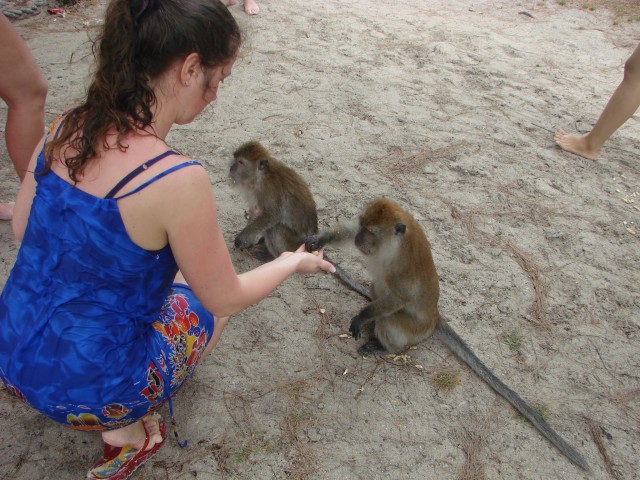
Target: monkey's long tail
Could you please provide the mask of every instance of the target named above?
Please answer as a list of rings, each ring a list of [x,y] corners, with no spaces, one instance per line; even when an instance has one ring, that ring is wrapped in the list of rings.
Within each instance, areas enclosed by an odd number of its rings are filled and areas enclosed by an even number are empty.
[[[323,259],[333,264],[337,271],[334,273],[340,281],[342,283],[349,288],[358,293],[371,302],[371,296],[368,290],[362,285],[355,280],[343,269],[329,258],[325,253]]]
[[[590,467],[580,453],[575,450],[572,446],[556,433],[552,427],[518,395],[493,374],[473,352],[460,336],[459,336],[442,317],[436,329],[436,333],[443,342],[462,360],[491,387],[508,401],[525,417],[574,464],[586,471],[590,471]]]

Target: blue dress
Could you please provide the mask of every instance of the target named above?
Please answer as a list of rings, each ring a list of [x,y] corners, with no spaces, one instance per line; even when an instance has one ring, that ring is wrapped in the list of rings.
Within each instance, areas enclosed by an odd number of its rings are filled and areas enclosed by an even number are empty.
[[[37,159],[36,191],[23,240],[14,266],[0,296],[0,379],[11,392],[48,417],[73,428],[85,430],[102,430],[119,428],[137,420],[161,405],[191,374],[213,331],[213,318],[185,285],[172,285],[178,268],[169,245],[158,251],[145,251],[129,238],[119,212],[117,200],[134,193],[178,169],[201,164],[191,161],[169,168],[128,194],[118,197],[98,198],[79,190],[51,171],[43,175],[44,155],[42,151]],[[144,168],[175,152],[170,151],[143,164],[115,187],[113,193]]]

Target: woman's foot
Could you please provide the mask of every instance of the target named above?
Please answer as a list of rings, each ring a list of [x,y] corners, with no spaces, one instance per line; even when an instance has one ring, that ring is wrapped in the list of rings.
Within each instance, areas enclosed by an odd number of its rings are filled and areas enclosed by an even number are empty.
[[[10,202],[6,203],[0,203],[0,220],[5,221],[11,220],[13,217],[13,213],[15,202]]]
[[[161,418],[158,414],[153,414],[145,417],[141,420],[144,422],[144,427],[146,434],[149,438],[149,442],[146,449],[151,449],[157,444],[161,444],[164,440],[164,436],[161,429],[161,423],[160,425]]]
[[[255,0],[245,0],[244,3],[244,8],[245,12],[249,15],[255,15],[259,13],[260,9]]]
[[[155,454],[164,443],[166,428],[160,416],[153,414],[131,425],[116,430],[103,432],[102,436],[105,444],[102,458],[95,463],[87,474],[87,480],[124,480],[130,477],[136,469]]]
[[[597,160],[600,154],[600,148],[596,148],[590,145],[589,138],[589,134],[579,135],[572,135],[567,133],[562,130],[558,130],[555,135],[555,142],[563,149],[570,152],[591,160]]]
[[[130,446],[138,450],[142,448],[148,436],[149,441],[145,449],[152,449],[156,443],[161,443],[163,439],[160,430],[159,417],[155,415],[150,415],[135,423],[119,429],[103,432],[102,436],[104,443],[113,447],[119,447]]]

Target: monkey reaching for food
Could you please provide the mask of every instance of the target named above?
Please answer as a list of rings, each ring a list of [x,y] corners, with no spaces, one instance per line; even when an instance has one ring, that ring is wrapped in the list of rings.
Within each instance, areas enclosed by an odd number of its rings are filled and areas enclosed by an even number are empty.
[[[369,204],[357,221],[342,224],[309,238],[304,242],[308,251],[318,250],[328,243],[355,238],[355,246],[366,256],[370,273],[373,278],[371,293],[373,300],[351,320],[350,331],[357,340],[368,328],[373,327],[373,334],[359,349],[359,353],[372,353],[378,351],[401,352],[411,345],[418,343],[434,333],[463,361],[498,393],[506,399],[570,460],[582,469],[589,471],[589,466],[580,454],[562,438],[517,394],[496,377],[477,357],[466,343],[458,336],[438,310],[439,282],[428,239],[417,221],[399,205],[387,199],[379,199]]]
[[[253,141],[242,145],[234,153],[234,160],[230,168],[229,175],[235,186],[243,190],[248,201],[248,223],[236,237],[234,243],[238,249],[252,249],[252,254],[257,258],[264,261],[277,257],[285,251],[294,251],[304,243],[304,239],[318,232],[318,226],[316,205],[310,190],[306,183],[294,170],[273,158],[260,143]],[[347,286],[370,300],[368,291],[325,255],[326,260],[334,264],[336,276]]]

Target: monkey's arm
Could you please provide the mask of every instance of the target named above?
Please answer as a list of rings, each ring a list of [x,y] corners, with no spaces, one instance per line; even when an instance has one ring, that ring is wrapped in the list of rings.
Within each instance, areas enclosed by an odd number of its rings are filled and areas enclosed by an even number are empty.
[[[383,319],[403,309],[408,304],[405,300],[393,294],[389,294],[376,299],[370,303],[363,310],[351,320],[350,331],[354,338],[358,339],[362,332],[362,328],[369,324]]]
[[[317,235],[309,237],[305,240],[306,249],[311,252],[320,250],[322,248],[327,244],[341,241],[354,239],[358,231],[359,225],[357,220],[346,222],[342,222],[337,224],[331,228],[323,230]]]
[[[234,243],[237,248],[245,249],[257,244],[264,235],[267,230],[275,226],[278,222],[278,216],[269,211],[263,211],[260,215],[252,219],[236,237]]]

